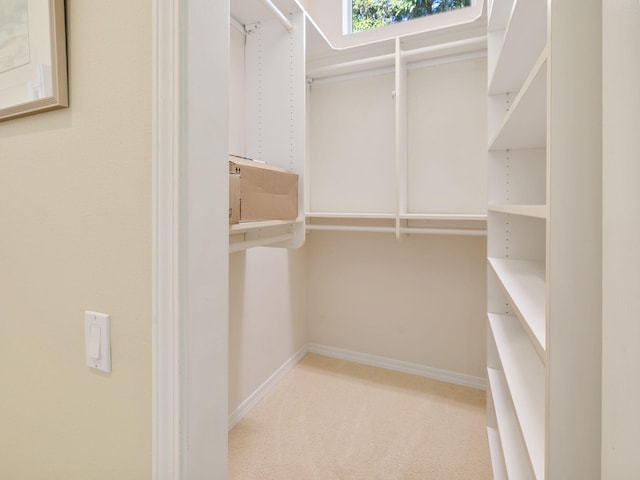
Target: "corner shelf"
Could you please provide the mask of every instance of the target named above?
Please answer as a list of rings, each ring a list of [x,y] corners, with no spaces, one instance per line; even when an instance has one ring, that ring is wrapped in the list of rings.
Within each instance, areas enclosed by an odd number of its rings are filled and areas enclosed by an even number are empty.
[[[294,220],[279,220],[248,222],[230,225],[229,232],[229,253],[234,253],[255,247],[266,246],[276,246],[288,248],[296,248],[300,246],[304,243],[304,218],[300,217]]]

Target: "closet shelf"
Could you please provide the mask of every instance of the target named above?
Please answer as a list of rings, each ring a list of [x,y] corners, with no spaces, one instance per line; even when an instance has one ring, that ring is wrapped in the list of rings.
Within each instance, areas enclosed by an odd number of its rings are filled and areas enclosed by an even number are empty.
[[[489,210],[495,212],[525,216],[545,219],[547,216],[547,209],[546,205],[532,205],[512,204],[500,204],[498,205],[489,205]]]
[[[509,393],[505,378],[502,372],[492,368],[487,369],[490,387],[494,402],[500,439],[503,449],[504,457],[504,461],[509,478],[524,480],[532,480],[535,478],[531,470],[530,462],[517,420],[509,397]]]
[[[546,146],[547,88],[547,49],[545,48],[536,63],[520,92],[515,99],[498,130],[489,143],[489,150],[526,149],[541,148]]]
[[[455,221],[473,221],[486,222],[487,218],[487,214],[464,213],[460,214],[454,213],[402,213],[398,215],[391,213],[349,213],[327,212],[309,212],[304,215],[309,219],[317,218],[334,219],[394,219],[399,218],[403,220],[432,220]]]
[[[504,315],[489,314],[489,323],[497,349],[511,397],[532,465],[537,478],[543,478],[545,459],[544,455],[545,435],[545,400],[544,396],[545,376],[544,365],[538,355],[516,317]]]
[[[505,292],[511,299],[515,309],[540,358],[545,358],[546,340],[546,298],[545,267],[543,262],[494,258],[489,258],[489,263],[499,280]]]
[[[486,222],[487,218],[487,214],[477,214],[437,213],[420,213],[418,214],[412,213],[399,214],[400,219],[415,220],[433,220],[456,221],[471,221]]]
[[[392,213],[349,213],[327,212],[307,212],[305,216],[312,219],[315,218],[342,219],[395,219],[396,215]]]
[[[230,235],[238,234],[262,229],[267,229],[271,227],[276,227],[286,225],[292,225],[303,221],[303,217],[299,217],[294,220],[270,220],[266,221],[244,222],[232,225],[230,225]]]
[[[515,4],[512,9],[509,21],[503,35],[501,31],[489,32],[490,50],[499,50],[490,72],[490,78],[488,91],[490,95],[510,92],[515,93],[519,92],[532,66],[547,42],[547,19],[546,2],[538,0],[515,0]]]
[[[405,234],[435,234],[458,235],[486,235],[486,214],[402,214],[344,213],[313,212],[307,214],[306,230],[312,230],[362,232],[394,233],[398,236]]]
[[[304,218],[300,217],[294,220],[277,220],[250,222],[241,223],[229,226],[229,252],[234,253],[251,248],[263,246],[275,246],[289,248],[296,248],[302,245],[304,241]]]

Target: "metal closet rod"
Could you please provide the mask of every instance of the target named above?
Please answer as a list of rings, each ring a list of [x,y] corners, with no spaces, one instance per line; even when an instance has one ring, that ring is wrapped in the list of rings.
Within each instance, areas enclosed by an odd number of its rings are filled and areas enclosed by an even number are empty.
[[[265,5],[273,12],[276,17],[282,24],[286,29],[290,33],[293,29],[293,25],[271,0],[262,0]]]

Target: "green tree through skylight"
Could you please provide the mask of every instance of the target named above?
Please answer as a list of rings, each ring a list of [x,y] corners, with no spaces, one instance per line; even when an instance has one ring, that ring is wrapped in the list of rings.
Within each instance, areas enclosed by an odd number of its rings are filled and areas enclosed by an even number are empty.
[[[394,23],[403,22],[412,19],[447,11],[454,10],[470,6],[472,0],[352,0],[352,31],[355,32]]]

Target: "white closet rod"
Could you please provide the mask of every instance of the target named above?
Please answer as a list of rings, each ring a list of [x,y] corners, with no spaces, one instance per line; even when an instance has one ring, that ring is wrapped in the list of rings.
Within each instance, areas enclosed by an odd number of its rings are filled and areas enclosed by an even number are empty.
[[[356,71],[363,67],[374,65],[378,67],[391,66],[395,61],[395,53],[392,53],[350,61],[316,68],[307,73],[310,78],[331,76],[346,71]]]
[[[486,236],[486,230],[474,229],[431,228],[422,228],[400,227],[400,233],[419,234],[431,234],[454,235]],[[396,227],[378,227],[356,226],[319,225],[312,225],[306,224],[306,230],[331,231],[360,232],[396,233]]]
[[[393,65],[395,61],[395,53],[380,55],[316,68],[309,71],[308,76],[312,78],[317,77],[323,77],[335,75],[345,71],[356,71],[364,67],[371,66],[380,67]],[[434,45],[426,47],[403,51],[402,55],[408,61],[414,58],[437,53],[445,55],[447,51],[462,48],[466,49],[475,47],[479,49],[486,48],[487,39],[484,35],[471,38]]]
[[[271,0],[263,0],[263,3],[273,12],[277,19],[281,22],[288,32],[291,32],[293,29],[293,25]]]
[[[487,39],[486,36],[478,36],[470,38],[436,45],[435,45],[409,50],[402,52],[403,55],[408,61],[413,57],[421,56],[426,54],[449,50],[451,50],[462,47],[469,47],[486,48]]]
[[[271,245],[277,243],[288,241],[293,239],[293,232],[288,234],[267,238],[260,238],[255,240],[251,240],[234,243],[230,243],[229,248],[229,252],[232,253],[238,252],[249,248],[261,246]]]

